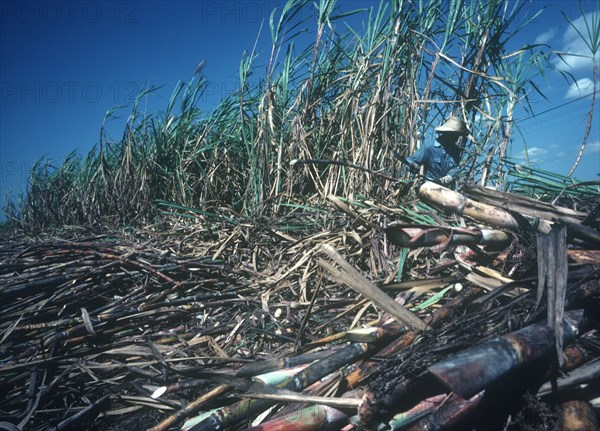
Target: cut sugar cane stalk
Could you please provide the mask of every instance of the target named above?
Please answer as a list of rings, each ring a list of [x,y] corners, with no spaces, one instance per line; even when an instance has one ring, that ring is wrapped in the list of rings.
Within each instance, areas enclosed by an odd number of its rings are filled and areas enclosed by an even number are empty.
[[[336,398],[315,396],[300,394],[277,394],[255,393],[238,394],[242,398],[252,398],[270,400],[284,402],[311,403],[313,404],[326,405],[339,408],[356,408],[361,404],[361,399],[349,398]]]
[[[295,376],[277,385],[277,388],[298,391],[302,390],[328,374],[344,365],[355,361],[371,350],[371,346],[365,343],[353,343],[337,351],[325,359],[317,361],[310,365]],[[217,429],[224,429],[232,426],[247,418],[257,414],[272,406],[276,402],[272,400],[244,399],[243,400],[223,408],[212,414],[207,418],[190,429],[190,431],[211,431]]]
[[[457,192],[431,182],[425,182],[419,189],[419,197],[428,203],[447,213],[465,216],[487,225],[510,230],[511,231],[517,231],[519,227],[515,218],[508,212],[504,210],[490,205],[477,202],[470,199]]]
[[[554,346],[554,337],[550,328],[546,326],[546,322],[540,322],[453,355],[429,367],[429,371],[450,389],[465,399],[471,397],[502,377],[512,369],[529,363],[550,353]],[[583,309],[569,312],[564,314],[564,342],[566,343],[574,339],[583,323]]]
[[[246,429],[246,431],[279,431],[283,430],[292,431],[319,431],[329,429],[338,429],[341,424],[347,420],[348,416],[344,413],[329,406],[318,405],[314,405],[296,411],[256,426]]]
[[[463,399],[455,394],[452,394],[447,401],[443,403],[440,407],[431,412],[418,422],[409,428],[409,431],[423,431],[435,429],[438,430],[455,428],[478,407],[483,399],[484,393],[483,391],[468,399]]]
[[[296,356],[278,358],[250,363],[242,366],[236,374],[237,377],[241,377],[252,376],[280,369],[288,368],[303,364],[309,363],[315,360],[322,359],[330,355],[332,351],[328,349]]]
[[[509,210],[533,217],[551,221],[556,219],[567,222],[580,224],[586,214],[581,212],[547,203],[524,196],[499,191],[474,185],[470,185],[465,187],[464,191],[470,196],[477,200],[493,205],[500,206]]]
[[[599,426],[593,406],[588,402],[584,400],[570,400],[562,403],[560,407],[560,417],[558,425],[558,429],[561,431],[594,431],[599,429]]]
[[[391,242],[397,245],[408,247],[427,247],[443,245],[495,245],[501,247],[508,245],[511,240],[511,236],[502,230],[480,229],[472,227],[466,228],[456,228],[433,226],[397,223],[390,223],[384,230]]]
[[[209,401],[222,395],[231,388],[227,385],[219,385],[190,403],[183,408],[148,430],[146,431],[163,431],[181,421],[190,415],[198,411],[200,407]]]

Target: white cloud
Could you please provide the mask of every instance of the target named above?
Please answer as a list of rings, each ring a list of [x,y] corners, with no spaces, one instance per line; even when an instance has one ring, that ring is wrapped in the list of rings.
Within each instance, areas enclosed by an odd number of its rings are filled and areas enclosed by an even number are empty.
[[[533,147],[529,149],[528,148],[528,153],[529,157],[539,157],[539,156],[547,154],[548,152],[547,150],[539,147]]]
[[[579,98],[577,97],[592,95],[594,88],[592,79],[587,78],[583,78],[578,80],[569,87],[565,96],[568,99]]]
[[[534,42],[536,44],[545,44],[552,41],[556,36],[558,30],[554,27],[552,27],[543,33],[537,36]]]
[[[518,154],[517,158],[523,160],[529,160],[529,162],[534,162],[539,161],[542,156],[548,154],[548,150],[543,148],[537,147],[532,147],[527,149],[527,151],[523,151]]]
[[[585,154],[588,155],[600,155],[600,141],[595,141],[587,144],[585,150]]]
[[[555,144],[551,144],[545,154],[552,154],[559,158],[565,157],[569,154],[563,150],[564,146],[557,145]]]
[[[588,39],[586,23],[592,28],[591,24],[594,19],[598,20],[598,15],[600,12],[596,11],[587,14],[578,18],[567,24],[566,30],[562,37],[562,41],[560,46],[559,51],[563,53],[559,58],[555,58],[554,63],[559,70],[563,70],[571,72],[587,69],[591,69],[593,64],[591,55],[592,53],[582,37],[575,29],[576,27],[584,38]],[[595,59],[598,62],[598,52]]]

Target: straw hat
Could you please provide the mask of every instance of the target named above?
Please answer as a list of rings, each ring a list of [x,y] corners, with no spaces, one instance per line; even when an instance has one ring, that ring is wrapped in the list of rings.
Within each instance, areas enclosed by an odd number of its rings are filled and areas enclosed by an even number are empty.
[[[450,116],[443,124],[435,128],[436,132],[450,132],[459,133],[462,135],[468,134],[468,130],[466,125],[464,121],[459,118],[455,116]]]

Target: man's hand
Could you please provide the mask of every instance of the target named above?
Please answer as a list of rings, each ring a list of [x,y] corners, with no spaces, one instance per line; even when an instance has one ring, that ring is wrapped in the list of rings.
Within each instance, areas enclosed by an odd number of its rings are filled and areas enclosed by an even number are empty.
[[[445,186],[449,185],[454,181],[452,177],[450,175],[446,175],[446,176],[440,178],[440,184]]]
[[[414,162],[408,165],[410,172],[414,174],[414,173],[418,173],[420,170],[420,165]]]

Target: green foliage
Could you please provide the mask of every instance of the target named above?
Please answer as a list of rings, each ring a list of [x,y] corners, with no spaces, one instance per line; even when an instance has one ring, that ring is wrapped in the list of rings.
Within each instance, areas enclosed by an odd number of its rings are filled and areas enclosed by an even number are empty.
[[[239,69],[239,90],[226,96],[210,113],[201,113],[196,105],[207,85],[201,75],[177,86],[163,113],[152,116],[139,116],[137,103],[157,89],[146,88],[135,101],[121,140],[110,140],[102,125],[99,145],[83,158],[73,154],[59,168],[41,160],[32,171],[22,222],[40,228],[64,224],[138,224],[152,222],[164,212],[184,214],[188,217],[217,213],[224,206],[247,216],[281,215],[294,207],[332,194],[342,196],[361,195],[382,201],[391,200],[398,184],[348,166],[354,164],[372,171],[387,172],[405,182],[408,175],[392,154],[392,149],[406,155],[420,143],[432,137],[432,128],[453,112],[468,121],[473,136],[465,158],[465,181],[497,180],[488,168],[501,158],[512,134],[505,124],[516,104],[524,103],[545,58],[539,47],[531,46],[508,53],[507,46],[513,35],[526,21],[525,2],[441,0],[419,1],[382,1],[378,9],[346,11],[334,0],[291,0],[280,10],[274,10],[268,23],[273,43],[266,66],[258,66],[256,48],[242,56]],[[346,164],[290,164],[297,159],[333,159]],[[316,8],[315,23],[299,19],[303,8]],[[302,45],[307,29],[315,32],[314,42]],[[105,121],[113,119],[117,108],[108,112]],[[350,25],[360,17],[364,20],[362,26]]]
[[[530,167],[520,165],[511,160],[504,160],[503,163],[506,169],[506,174],[510,181],[510,188],[512,192],[523,195],[539,199],[546,200],[550,197],[565,196],[575,196],[581,199],[596,199],[600,197],[600,181],[580,182],[570,177],[547,171]]]

